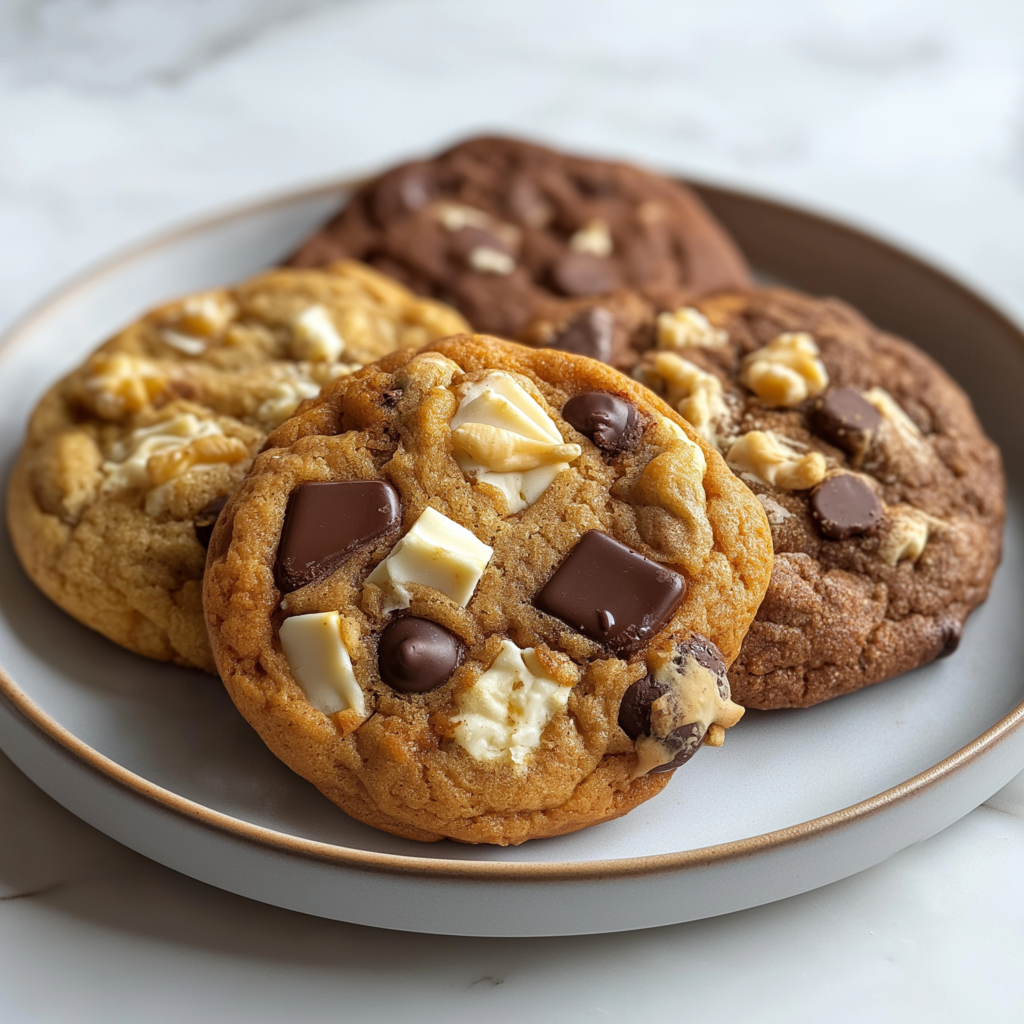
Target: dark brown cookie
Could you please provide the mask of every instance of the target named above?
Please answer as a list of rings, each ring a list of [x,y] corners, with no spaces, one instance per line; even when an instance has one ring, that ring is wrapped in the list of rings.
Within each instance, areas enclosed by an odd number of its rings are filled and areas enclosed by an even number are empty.
[[[737,248],[692,192],[670,179],[626,165],[578,158],[513,139],[476,137],[430,160],[404,164],[373,180],[357,192],[343,212],[303,244],[289,261],[296,266],[320,266],[342,257],[361,258],[422,294],[441,297],[457,306],[480,331],[594,356],[622,368],[634,364],[637,350],[649,347],[657,311],[675,309],[701,293],[748,285],[749,273]],[[585,315],[596,306],[605,312],[595,320]]]
[[[776,561],[769,590],[729,676],[737,702],[755,708],[807,706],[883,680],[954,651],[968,613],[985,599],[1000,556],[1005,487],[998,449],[983,433],[966,396],[940,367],[913,345],[880,331],[843,303],[779,289],[722,294],[697,303],[674,348],[670,331],[659,337],[660,351],[645,354],[636,374],[661,394],[712,442],[763,503],[772,528]]]

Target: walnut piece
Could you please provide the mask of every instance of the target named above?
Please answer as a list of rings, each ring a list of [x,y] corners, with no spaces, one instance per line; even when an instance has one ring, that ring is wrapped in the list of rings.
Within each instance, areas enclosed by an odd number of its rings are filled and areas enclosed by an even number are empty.
[[[824,478],[827,467],[825,458],[818,452],[802,454],[793,448],[789,442],[775,433],[755,430],[744,434],[731,444],[726,457],[727,464],[739,475],[750,474],[762,483],[784,490],[800,490],[812,488]]]
[[[949,524],[909,505],[896,505],[886,509],[886,521],[884,535],[878,552],[888,565],[894,567],[902,561],[916,563],[923,553],[931,536],[935,533],[947,528]]]
[[[570,247],[575,251],[601,257],[607,257],[611,255],[614,247],[609,225],[603,219],[597,218],[590,221],[572,235],[569,240]]]
[[[694,307],[684,306],[670,312],[663,312],[658,315],[656,323],[656,340],[658,349],[669,350],[689,347],[712,348],[722,347],[729,342],[729,336],[726,330],[714,327],[704,314]]]
[[[88,361],[82,381],[85,400],[94,413],[104,419],[117,421],[144,408],[163,391],[168,382],[167,376],[155,363],[140,357],[122,353],[99,353]]]
[[[644,383],[660,394],[709,442],[717,445],[719,431],[715,429],[729,419],[729,409],[725,401],[722,384],[718,377],[702,369],[691,362],[671,352],[660,352],[639,371]]]
[[[802,333],[783,333],[766,346],[745,357],[740,381],[771,407],[795,407],[808,398],[822,393],[829,384],[829,375],[819,356],[819,350],[811,335]]]

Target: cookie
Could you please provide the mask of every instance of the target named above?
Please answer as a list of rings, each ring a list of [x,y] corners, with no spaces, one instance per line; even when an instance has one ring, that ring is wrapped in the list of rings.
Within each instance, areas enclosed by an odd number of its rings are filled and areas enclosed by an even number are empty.
[[[343,211],[299,248],[290,261],[297,266],[316,266],[343,256],[364,260],[405,283],[416,292],[440,298],[458,307],[478,331],[590,356],[624,369],[635,364],[637,351],[650,347],[656,312],[674,309],[700,293],[749,285],[748,271],[737,248],[691,190],[672,180],[628,165],[579,158],[513,139],[475,137],[434,158],[396,167],[359,189]]]
[[[969,612],[985,599],[1000,557],[1005,487],[999,452],[981,429],[967,397],[938,365],[911,344],[878,329],[845,304],[778,289],[712,296],[660,325],[658,351],[647,354],[636,372],[712,442],[763,503],[773,530],[775,565],[768,594],[729,674],[735,699],[748,708],[806,707],[880,681],[953,652]]]
[[[103,344],[88,360],[49,391],[36,408],[8,492],[8,522],[16,551],[29,576],[65,611],[122,646],[149,657],[214,671],[201,608],[201,581],[208,542],[218,512],[271,431],[328,382],[384,354],[465,330],[465,322],[453,309],[415,296],[370,268],[349,261],[324,270],[277,270],[228,289],[216,289],[160,307]]]
[[[621,373],[589,359],[473,335],[438,342],[419,354],[400,352],[328,387],[317,401],[276,431],[219,520],[210,546],[204,600],[217,665],[233,700],[275,754],[354,818],[403,837],[503,844],[566,833],[622,815],[657,792],[702,744],[718,745],[743,712],[730,700],[726,673],[769,580],[772,546],[764,509],[718,455],[660,400]]]

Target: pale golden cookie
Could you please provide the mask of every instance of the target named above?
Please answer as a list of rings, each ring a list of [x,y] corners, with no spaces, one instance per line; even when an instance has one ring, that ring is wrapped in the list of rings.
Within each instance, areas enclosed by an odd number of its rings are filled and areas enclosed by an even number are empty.
[[[17,553],[29,575],[53,601],[82,622],[139,654],[214,671],[201,608],[201,582],[210,530],[220,504],[238,483],[267,435],[324,384],[390,352],[465,330],[461,316],[444,304],[420,298],[370,268],[348,260],[322,270],[274,270],[231,288],[213,290],[161,306],[114,337],[45,395],[30,420],[26,442],[8,488],[8,522]]]
[[[586,358],[474,336],[439,341],[420,353],[400,352],[335,383],[273,435],[216,524],[203,596],[216,662],[232,699],[274,753],[348,813],[374,826],[408,838],[508,844],[565,833],[620,816],[661,790],[671,772],[703,744],[718,745],[743,711],[730,701],[726,674],[766,588],[771,568],[771,538],[763,508],[717,453],[660,399],[610,367]]]

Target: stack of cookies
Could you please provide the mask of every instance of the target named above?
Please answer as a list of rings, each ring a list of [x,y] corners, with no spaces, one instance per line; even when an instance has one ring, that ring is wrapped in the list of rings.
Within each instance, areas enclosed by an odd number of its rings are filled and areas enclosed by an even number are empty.
[[[1000,553],[1005,494],[1000,459],[961,390],[930,358],[838,301],[754,286],[740,251],[693,194],[678,182],[626,165],[590,161],[508,139],[483,139],[389,171],[358,190],[341,213],[301,246],[283,269],[160,307],[107,342],[39,402],[9,488],[8,522],[26,572],[64,610],[139,655],[218,672],[234,702],[272,751],[351,816],[402,837],[505,845],[569,832],[620,816],[657,793],[702,746],[718,747],[747,708],[809,707],[954,652],[968,613],[985,599]]]

